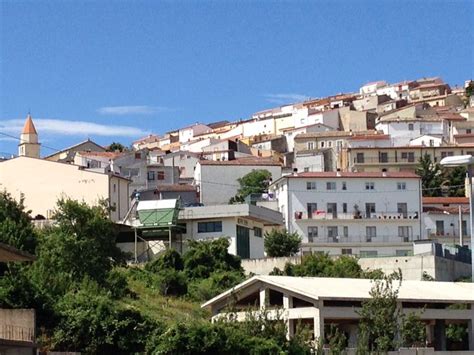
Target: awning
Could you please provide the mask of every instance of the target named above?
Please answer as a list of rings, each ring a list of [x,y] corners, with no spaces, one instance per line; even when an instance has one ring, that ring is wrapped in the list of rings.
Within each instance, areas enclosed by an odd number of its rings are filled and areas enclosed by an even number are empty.
[[[177,225],[178,213],[179,213],[178,200],[176,199],[168,199],[166,200],[140,201],[137,207],[138,218],[140,222],[139,229],[148,228],[169,228]]]

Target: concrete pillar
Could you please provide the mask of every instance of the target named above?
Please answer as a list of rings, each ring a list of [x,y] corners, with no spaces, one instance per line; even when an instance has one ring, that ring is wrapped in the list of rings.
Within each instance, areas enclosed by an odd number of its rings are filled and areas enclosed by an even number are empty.
[[[446,341],[445,324],[445,320],[441,319],[436,319],[435,323],[434,332],[435,350],[438,351],[446,351],[447,349]]]
[[[288,309],[293,308],[293,300],[292,296],[288,295],[289,294],[284,294],[283,297],[283,307],[284,309]]]
[[[474,351],[474,319],[472,319],[468,321],[468,338],[469,350]]]
[[[295,320],[293,319],[287,319],[286,323],[287,329],[287,339],[289,339],[293,337],[294,335],[294,325]]]
[[[260,307],[262,309],[266,308],[266,307],[268,303],[268,288],[261,288],[260,291],[259,295]]]
[[[321,314],[321,309],[317,308],[315,309],[314,324],[314,337],[317,342],[320,338],[324,340],[324,319],[322,315]]]

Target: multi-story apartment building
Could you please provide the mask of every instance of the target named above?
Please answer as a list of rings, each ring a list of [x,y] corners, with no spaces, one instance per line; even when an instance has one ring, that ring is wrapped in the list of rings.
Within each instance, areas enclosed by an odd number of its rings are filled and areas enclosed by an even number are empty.
[[[289,232],[295,232],[302,236],[303,240],[302,248],[304,252],[323,251],[334,255],[351,254],[363,256],[388,255],[406,255],[412,252],[412,242],[421,238],[421,182],[417,174],[400,172],[360,173],[326,172],[314,173],[309,172],[283,176],[270,186],[270,190],[278,201],[278,209],[283,215],[285,226]]]
[[[341,155],[341,170],[346,171],[371,172],[381,171],[384,169],[390,172],[397,171],[415,171],[419,163],[421,157],[428,153],[433,162],[439,162],[443,157],[457,155],[474,154],[474,144],[467,144],[436,146],[410,146],[388,147],[372,147],[362,146],[345,148]]]

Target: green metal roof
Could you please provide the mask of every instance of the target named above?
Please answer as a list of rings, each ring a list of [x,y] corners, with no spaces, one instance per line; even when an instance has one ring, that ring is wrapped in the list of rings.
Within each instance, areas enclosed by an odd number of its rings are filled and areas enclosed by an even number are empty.
[[[137,207],[138,217],[141,224],[138,228],[159,228],[167,229],[171,227],[176,226],[179,212],[178,203],[178,199],[172,199],[168,200],[144,201],[139,202]]]

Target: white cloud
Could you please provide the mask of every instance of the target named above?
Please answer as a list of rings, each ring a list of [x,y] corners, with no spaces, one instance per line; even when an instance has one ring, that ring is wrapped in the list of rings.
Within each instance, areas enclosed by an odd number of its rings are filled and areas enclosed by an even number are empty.
[[[308,99],[309,99],[309,97],[305,95],[293,93],[281,93],[279,94],[267,94],[263,96],[265,96],[267,101],[270,102],[278,104],[287,104],[291,103],[304,101]]]
[[[107,106],[99,108],[97,112],[103,115],[148,115],[156,113],[165,111],[169,111],[170,109],[166,107],[151,106],[143,105],[135,105],[133,106]]]
[[[107,125],[84,121],[79,121],[55,119],[45,119],[35,118],[34,123],[39,135],[46,134],[59,134],[71,136],[106,136],[129,137],[137,137],[149,134],[149,132],[136,127],[116,125]],[[19,135],[24,125],[24,119],[12,119],[8,120],[0,120],[0,131],[13,134],[11,135]]]

